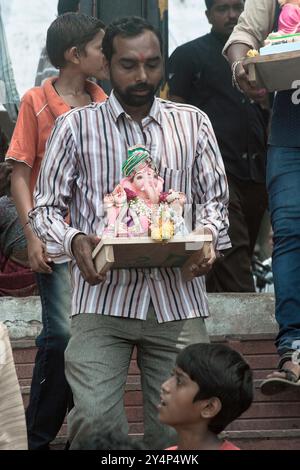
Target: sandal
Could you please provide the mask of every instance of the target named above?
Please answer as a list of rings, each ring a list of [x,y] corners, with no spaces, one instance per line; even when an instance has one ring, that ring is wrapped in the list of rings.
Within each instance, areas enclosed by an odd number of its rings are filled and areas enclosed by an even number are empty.
[[[266,379],[262,382],[261,387],[261,392],[265,395],[272,395],[286,391],[295,389],[295,387],[300,387],[300,377],[295,374],[294,372],[286,368],[282,368],[277,371],[280,372],[284,372],[287,377],[274,377]]]

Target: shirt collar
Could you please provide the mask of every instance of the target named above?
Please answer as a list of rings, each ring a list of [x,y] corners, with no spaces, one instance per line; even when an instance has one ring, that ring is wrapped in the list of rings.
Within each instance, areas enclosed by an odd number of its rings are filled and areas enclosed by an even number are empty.
[[[51,77],[44,81],[42,85],[47,102],[48,105],[54,117],[56,118],[62,114],[66,113],[66,112],[70,111],[71,107],[65,102],[62,99],[58,94],[53,86],[58,77]]]
[[[211,31],[211,35],[219,42],[221,43],[219,44],[225,45],[228,40],[229,36],[228,37],[223,35],[219,33],[218,33],[212,29]]]
[[[59,96],[54,87],[54,85],[58,77],[51,77],[44,81],[42,86],[47,100],[48,105],[52,113],[56,118],[61,115],[71,110],[71,107]],[[89,80],[86,80],[85,87],[91,98],[92,102],[101,102],[106,100],[107,96],[104,92],[101,87]]]
[[[114,91],[112,91],[109,97],[108,102],[108,107],[113,118],[116,123],[121,115],[125,115],[129,120],[130,117],[125,111],[115,95]],[[151,119],[155,120],[161,126],[161,104],[159,99],[155,97],[151,108],[149,112],[148,116],[145,117],[143,121]]]

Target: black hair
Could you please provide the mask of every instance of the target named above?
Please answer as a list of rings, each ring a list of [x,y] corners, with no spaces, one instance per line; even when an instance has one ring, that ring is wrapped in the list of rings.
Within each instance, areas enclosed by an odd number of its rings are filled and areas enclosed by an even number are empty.
[[[252,373],[249,366],[239,353],[224,345],[198,343],[187,347],[179,353],[176,363],[178,367],[184,371],[199,387],[199,391],[195,396],[194,401],[216,397],[220,400],[222,407],[218,414],[210,420],[208,429],[218,435],[224,428],[233,421],[249,408],[253,399],[253,386]]]
[[[59,0],[57,8],[57,12],[59,16],[65,13],[70,12],[77,12],[79,8],[79,6],[80,0]]]
[[[210,11],[213,6],[215,2],[215,0],[205,0],[205,4],[206,4],[207,11]]]
[[[79,52],[84,52],[86,46],[99,32],[105,28],[104,23],[99,19],[79,13],[71,13],[73,12],[61,15],[54,20],[48,29],[47,33],[46,48],[49,59],[53,66],[57,68],[63,67],[66,63],[64,55],[67,50],[76,46]]]
[[[110,64],[114,52],[113,43],[115,36],[120,36],[124,38],[135,37],[140,35],[145,31],[152,31],[157,37],[159,41],[161,53],[163,49],[162,38],[160,33],[153,25],[143,18],[135,16],[128,16],[130,17],[125,17],[115,20],[108,25],[106,29],[105,34],[102,45],[102,50],[104,55]]]
[[[4,161],[5,160],[5,156],[8,149],[8,139],[6,135],[0,126],[0,163]]]
[[[1,191],[1,196],[6,195],[10,195],[11,175],[13,167],[11,162],[9,161],[4,161],[0,162],[0,173],[4,180],[3,185],[0,189]]]
[[[215,0],[205,0],[206,7],[208,11],[213,7],[214,1]]]

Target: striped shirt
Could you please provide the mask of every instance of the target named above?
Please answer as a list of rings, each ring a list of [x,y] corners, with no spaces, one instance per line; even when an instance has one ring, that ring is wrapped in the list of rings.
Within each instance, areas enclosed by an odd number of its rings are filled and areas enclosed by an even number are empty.
[[[71,267],[73,287],[72,315],[89,312],[145,320],[151,299],[159,322],[208,316],[208,305],[204,277],[197,278],[190,282],[184,282],[179,268],[133,269],[112,270],[107,274],[106,281],[97,286],[91,286],[82,278],[71,250],[72,239],[79,232],[101,235],[104,227],[104,210],[102,202],[105,194],[111,192],[121,179],[121,166],[127,156],[128,147],[139,144],[147,147],[165,183],[164,190],[173,189],[185,192],[188,204],[196,206],[194,225],[204,225],[212,230],[216,248],[220,250],[231,246],[227,233],[228,223],[227,210],[228,190],[224,167],[212,127],[207,116],[196,108],[188,105],[176,104],[156,98],[147,117],[139,124],[127,115],[113,93],[105,103],[95,104],[69,112],[59,118],[49,140],[35,192],[35,208],[30,214],[33,228],[39,237],[46,243],[49,254],[59,263],[71,259]],[[69,206],[71,221],[70,227],[63,219]]]

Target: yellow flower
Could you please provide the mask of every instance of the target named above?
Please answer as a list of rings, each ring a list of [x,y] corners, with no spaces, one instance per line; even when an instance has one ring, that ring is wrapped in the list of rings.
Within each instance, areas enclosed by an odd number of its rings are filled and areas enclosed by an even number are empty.
[[[162,224],[162,234],[161,236],[163,240],[170,240],[174,235],[174,225],[172,221],[170,220],[168,220]]]
[[[160,240],[162,240],[162,236],[161,229],[159,226],[155,226],[151,228],[151,238],[154,240],[162,241]]]
[[[259,52],[258,51],[254,49],[250,49],[247,53],[247,57],[251,58],[255,57],[259,55]]]

